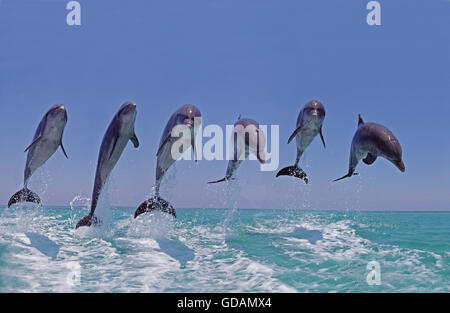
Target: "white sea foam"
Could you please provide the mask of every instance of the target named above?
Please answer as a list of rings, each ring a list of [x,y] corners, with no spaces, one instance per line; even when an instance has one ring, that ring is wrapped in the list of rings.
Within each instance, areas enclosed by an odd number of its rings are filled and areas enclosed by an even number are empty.
[[[0,286],[0,292],[82,292],[295,292],[390,291],[449,291],[444,279],[449,254],[397,246],[392,244],[379,244],[362,237],[355,229],[361,222],[355,222],[343,214],[322,214],[281,211],[273,213],[236,211],[229,225],[232,232],[224,232],[223,218],[229,213],[225,211],[213,211],[218,223],[182,210],[178,220],[159,212],[144,214],[135,220],[132,210],[124,211],[115,210],[108,234],[81,233],[75,230],[71,215],[82,215],[71,210],[44,210],[25,206],[21,209],[4,209],[1,213],[0,223],[1,275],[3,281],[8,283]],[[381,264],[382,286],[370,288],[365,281],[367,273],[366,265],[371,260],[376,260]],[[75,279],[70,283],[73,272],[78,264],[80,268],[79,282]],[[87,199],[77,199],[77,206],[87,206]],[[321,233],[318,240],[310,241],[306,236]],[[366,229],[370,229],[371,222],[365,221]]]

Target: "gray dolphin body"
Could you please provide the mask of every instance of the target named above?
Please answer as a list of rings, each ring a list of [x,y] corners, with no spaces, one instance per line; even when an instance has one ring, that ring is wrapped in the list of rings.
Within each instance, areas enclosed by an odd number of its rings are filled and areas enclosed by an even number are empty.
[[[139,147],[139,142],[135,132],[135,121],[137,112],[136,109],[136,104],[131,102],[127,102],[120,107],[120,109],[111,122],[105,134],[102,142],[98,159],[97,167],[91,205],[91,209],[90,213],[81,219],[76,226],[77,229],[82,226],[90,226],[99,222],[94,213],[98,203],[98,200],[104,185],[111,172],[117,163],[129,141],[131,141],[136,149]]]
[[[300,112],[297,121],[297,127],[287,142],[290,143],[295,136],[297,144],[297,155],[295,165],[284,168],[277,173],[276,177],[283,176],[283,175],[292,176],[302,179],[308,184],[308,178],[306,173],[302,169],[298,167],[298,164],[302,155],[306,149],[311,143],[315,137],[319,134],[321,138],[322,142],[325,148],[325,143],[322,131],[322,127],[326,112],[323,105],[320,101],[314,100],[307,103]]]
[[[41,204],[41,201],[38,195],[28,189],[28,184],[29,180],[35,171],[39,168],[55,153],[60,145],[65,156],[67,156],[62,143],[62,139],[65,127],[68,119],[66,110],[62,104],[56,104],[43,117],[36,131],[32,142],[24,152],[28,152],[24,175],[24,185],[23,189],[14,194],[9,201],[8,207],[20,202],[31,202]]]
[[[358,128],[353,138],[351,146],[348,174],[333,181],[337,181],[355,175],[355,169],[359,161],[362,159],[365,164],[372,165],[379,156],[388,160],[396,166],[401,172],[405,172],[405,166],[402,160],[402,149],[398,140],[388,128],[376,123],[365,123],[359,114],[359,119]]]
[[[201,125],[201,112],[197,107],[191,104],[186,104],[172,114],[164,129],[157,154],[155,196],[143,202],[138,208],[135,213],[135,218],[146,212],[157,210],[171,214],[176,218],[176,213],[173,207],[167,201],[160,197],[160,186],[166,172],[191,146],[193,150],[195,159],[197,162],[197,155],[195,141],[198,129]],[[175,135],[179,135],[177,128],[189,132],[189,136],[172,136],[173,130]],[[181,148],[174,155],[172,150],[176,142]]]
[[[266,143],[265,133],[260,128],[259,123],[251,119],[241,119],[240,116],[238,120],[235,124],[233,134],[234,138],[233,143],[233,156],[229,161],[225,177],[219,180],[210,182],[208,184],[220,183],[232,179],[234,174],[241,164],[250,154],[254,154],[262,165],[265,163],[265,155],[264,151]]]

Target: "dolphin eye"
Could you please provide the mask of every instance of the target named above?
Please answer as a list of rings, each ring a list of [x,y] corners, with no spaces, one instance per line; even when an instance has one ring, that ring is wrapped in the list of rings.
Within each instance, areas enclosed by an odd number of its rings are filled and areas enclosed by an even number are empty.
[[[122,115],[126,114],[127,110],[127,108],[126,107],[122,108],[122,110],[120,111],[120,115]]]

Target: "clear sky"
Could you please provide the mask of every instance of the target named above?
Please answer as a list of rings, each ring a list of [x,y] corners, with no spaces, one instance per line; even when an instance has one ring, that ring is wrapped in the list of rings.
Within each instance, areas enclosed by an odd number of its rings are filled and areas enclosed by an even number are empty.
[[[291,177],[275,178],[276,172],[260,172],[258,162],[244,162],[239,171],[239,187],[233,197],[240,208],[296,208],[370,210],[450,210],[449,136],[450,132],[450,2],[445,0],[380,1],[382,26],[367,26],[367,1],[321,0],[308,1],[292,0],[139,0],[127,1],[111,0],[81,1],[81,26],[67,26],[66,0],[0,0],[0,203],[4,204],[21,186],[26,155],[22,152],[30,143],[42,115],[55,103],[64,103],[69,115],[64,141],[69,160],[59,151],[46,163],[44,172],[35,176],[37,189],[47,189],[41,199],[48,205],[67,205],[76,195],[90,198],[99,146],[110,120],[124,101],[135,101],[139,107],[135,130],[142,144],[137,151],[129,144],[114,172],[111,190],[113,204],[134,207],[146,198],[154,182],[156,153],[163,128],[172,112],[183,104],[192,103],[201,108],[204,124],[232,125],[240,114],[264,124],[280,124],[280,168],[293,164],[296,152],[295,143],[285,144],[294,129],[299,110],[308,100],[321,99],[327,111],[323,129],[327,150],[316,137],[300,164],[310,176],[309,186]],[[227,161],[201,162],[196,163],[184,161],[177,164],[175,177],[162,188],[162,195],[178,207],[224,207],[224,185],[207,186],[206,182],[224,177]],[[386,160],[378,159],[372,167],[360,164],[357,170],[361,176],[334,183],[330,181],[347,173],[350,143],[357,126],[358,112],[367,120],[380,123],[392,130],[402,145],[406,172],[402,173]]]

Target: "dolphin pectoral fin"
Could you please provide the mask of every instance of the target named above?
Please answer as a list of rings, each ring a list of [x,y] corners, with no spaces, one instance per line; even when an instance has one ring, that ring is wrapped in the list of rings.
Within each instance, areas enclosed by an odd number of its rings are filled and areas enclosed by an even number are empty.
[[[374,163],[377,158],[378,157],[372,154],[368,153],[365,159],[363,159],[363,162],[368,165],[370,165]]]
[[[24,152],[26,152],[42,138],[42,135],[39,136],[26,148]]]
[[[326,147],[326,146],[324,138],[322,131],[322,129],[321,127],[319,132],[323,145],[325,149]]]
[[[133,133],[133,135],[130,139],[133,144],[135,148],[138,148],[140,144],[138,139],[135,133]]]
[[[301,126],[297,128],[291,135],[288,140],[288,144],[293,140],[300,130],[301,128]]]
[[[303,121],[302,121],[295,130],[289,138],[288,140],[288,144],[294,139],[292,138],[296,138],[294,137],[299,133],[303,126]]]
[[[304,180],[307,185],[309,181],[309,180],[306,173],[302,169],[295,165],[293,166],[286,167],[282,169],[277,173],[276,177],[283,176],[292,176]]]
[[[138,208],[135,213],[134,217],[135,219],[140,215],[146,213],[146,212],[159,211],[170,214],[171,215],[175,218],[177,217],[176,212],[172,205],[161,197],[153,197],[143,202]]]
[[[60,145],[63,152],[66,158],[69,159],[64,147],[62,142],[61,141]]]
[[[25,202],[36,203],[36,204],[41,205],[41,201],[38,195],[26,188],[23,188],[23,189],[14,194],[11,198],[8,203],[8,208],[17,203]]]

